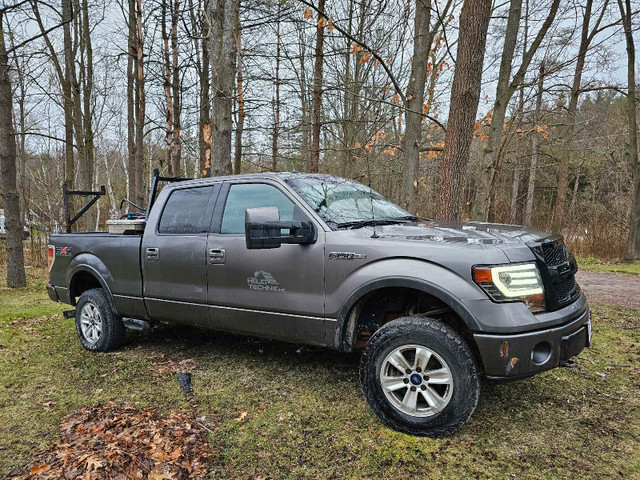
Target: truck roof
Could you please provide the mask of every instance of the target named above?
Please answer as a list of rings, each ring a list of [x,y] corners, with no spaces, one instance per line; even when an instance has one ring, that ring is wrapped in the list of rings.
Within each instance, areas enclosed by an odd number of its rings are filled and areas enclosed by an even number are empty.
[[[213,183],[228,180],[251,179],[272,179],[281,181],[291,178],[314,178],[335,179],[340,178],[333,175],[317,173],[302,173],[295,171],[289,172],[270,172],[243,174],[212,177],[205,177],[177,182],[166,186],[163,188],[175,188],[190,184],[202,184]]]

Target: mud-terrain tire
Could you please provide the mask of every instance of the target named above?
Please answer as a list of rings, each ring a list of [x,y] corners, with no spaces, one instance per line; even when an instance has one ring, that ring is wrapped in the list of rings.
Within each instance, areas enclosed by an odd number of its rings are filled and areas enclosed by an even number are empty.
[[[367,401],[375,413],[386,425],[400,432],[418,436],[439,437],[450,434],[465,424],[471,416],[478,403],[480,391],[480,375],[471,350],[461,336],[450,327],[435,319],[423,317],[402,317],[387,323],[373,334],[364,349],[360,363],[360,381]]]
[[[125,327],[120,317],[113,312],[104,290],[98,288],[85,291],[81,295],[76,305],[75,324],[78,337],[82,345],[88,350],[98,352],[106,352],[116,349],[123,344],[125,333]]]

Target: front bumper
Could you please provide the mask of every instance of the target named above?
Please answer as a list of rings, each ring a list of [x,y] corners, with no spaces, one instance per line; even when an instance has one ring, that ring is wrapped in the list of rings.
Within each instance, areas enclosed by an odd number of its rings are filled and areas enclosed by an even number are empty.
[[[556,367],[562,362],[578,354],[586,347],[590,345],[591,329],[591,317],[589,307],[584,302],[584,307],[567,317],[564,322],[549,328],[510,335],[498,334],[475,333],[474,338],[479,351],[487,378],[495,380],[506,380],[526,377]]]

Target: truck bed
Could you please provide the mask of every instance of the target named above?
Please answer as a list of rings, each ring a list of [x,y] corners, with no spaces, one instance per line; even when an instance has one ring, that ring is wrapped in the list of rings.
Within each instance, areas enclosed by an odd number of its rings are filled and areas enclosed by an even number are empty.
[[[79,232],[77,233],[63,233],[51,235],[49,244],[55,247],[55,254],[54,263],[51,269],[51,284],[56,285],[69,285],[70,279],[80,269],[76,265],[83,264],[82,269],[94,269],[101,274],[113,296],[116,304],[123,302],[126,297],[137,297],[142,305],[142,279],[140,263],[140,254],[142,235],[118,234],[112,234],[105,232]],[[57,292],[61,299],[70,292]]]

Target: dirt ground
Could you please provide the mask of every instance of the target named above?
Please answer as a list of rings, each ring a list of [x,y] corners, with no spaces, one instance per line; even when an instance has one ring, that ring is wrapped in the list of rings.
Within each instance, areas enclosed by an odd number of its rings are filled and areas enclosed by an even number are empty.
[[[617,307],[632,308],[640,308],[640,276],[635,276],[610,273],[603,273],[579,271],[577,275],[577,280],[582,289],[586,294],[588,301],[593,304],[596,303]]]

